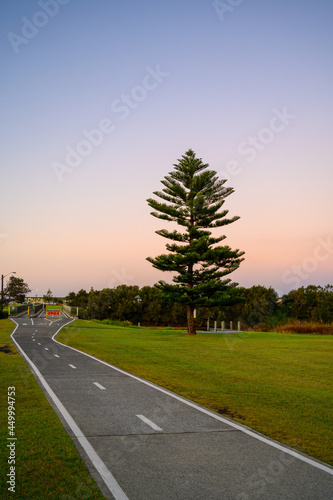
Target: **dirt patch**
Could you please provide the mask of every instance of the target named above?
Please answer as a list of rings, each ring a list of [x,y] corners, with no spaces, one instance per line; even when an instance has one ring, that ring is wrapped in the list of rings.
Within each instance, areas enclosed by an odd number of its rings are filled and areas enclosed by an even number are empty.
[[[223,407],[225,408],[220,408],[217,410],[219,414],[221,414],[231,418],[236,418],[240,420],[244,420],[244,417],[238,413],[228,409],[229,408]]]
[[[6,354],[15,354],[16,352],[15,348],[11,345],[2,345],[4,346],[0,346],[0,352],[2,352]]]

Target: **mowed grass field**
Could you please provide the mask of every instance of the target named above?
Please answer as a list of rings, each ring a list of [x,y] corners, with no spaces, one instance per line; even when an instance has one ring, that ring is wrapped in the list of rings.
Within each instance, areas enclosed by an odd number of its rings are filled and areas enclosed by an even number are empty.
[[[16,325],[11,320],[0,320],[0,411],[1,415],[0,426],[0,498],[39,499],[44,498],[58,500],[85,498],[100,500],[104,498],[97,486],[89,474],[87,469],[70,438],[43,393],[22,357],[18,354],[10,339],[10,335]],[[8,460],[9,456],[8,439],[8,387],[15,387],[15,434],[16,440],[15,460],[16,484],[15,493],[8,491],[7,476],[9,469]]]
[[[332,432],[333,388],[333,337],[329,336],[271,333],[250,333],[234,334],[202,333],[194,337],[173,329],[155,329],[111,326],[96,322],[76,320],[58,334],[57,339],[106,361],[129,372],[156,383],[204,406],[251,427],[302,452],[333,465]]]

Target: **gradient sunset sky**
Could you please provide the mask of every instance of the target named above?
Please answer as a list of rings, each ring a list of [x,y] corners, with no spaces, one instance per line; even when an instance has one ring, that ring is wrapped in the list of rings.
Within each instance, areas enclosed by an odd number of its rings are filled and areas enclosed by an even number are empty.
[[[31,295],[43,295],[49,287],[54,295],[61,296],[80,289],[115,287],[121,284],[152,285],[160,279],[171,280],[171,275],[155,270],[144,258],[164,252],[166,240],[154,232],[169,225],[152,217],[146,199],[163,187],[159,182],[173,169],[173,165],[190,148],[236,190],[224,203],[230,215],[240,215],[239,221],[222,229],[226,245],[246,251],[245,260],[231,278],[242,286],[263,285],[273,287],[280,295],[300,286],[333,284],[333,198],[332,194],[333,42],[332,26],[333,4],[331,0],[233,0],[217,1],[195,0],[122,0],[15,0],[1,2],[0,13],[2,75],[1,166],[0,274],[14,272],[33,288]]]

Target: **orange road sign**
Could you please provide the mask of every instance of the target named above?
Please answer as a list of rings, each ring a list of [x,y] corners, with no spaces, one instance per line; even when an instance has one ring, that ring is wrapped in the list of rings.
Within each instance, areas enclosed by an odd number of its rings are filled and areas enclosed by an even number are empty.
[[[60,310],[47,310],[46,312],[46,316],[59,316],[60,318],[61,314]]]

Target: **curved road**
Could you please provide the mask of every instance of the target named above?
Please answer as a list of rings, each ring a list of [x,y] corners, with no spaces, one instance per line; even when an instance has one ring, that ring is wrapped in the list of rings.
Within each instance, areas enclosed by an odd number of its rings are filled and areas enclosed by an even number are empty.
[[[34,319],[25,317],[13,320],[17,325],[12,335],[12,340],[32,370],[102,491],[106,498],[121,500],[267,500],[328,500],[333,498],[333,468],[298,452],[155,385],[125,372],[84,353],[59,343],[54,338],[57,332],[72,320],[62,315],[61,319],[47,320],[44,312],[42,316]]]

